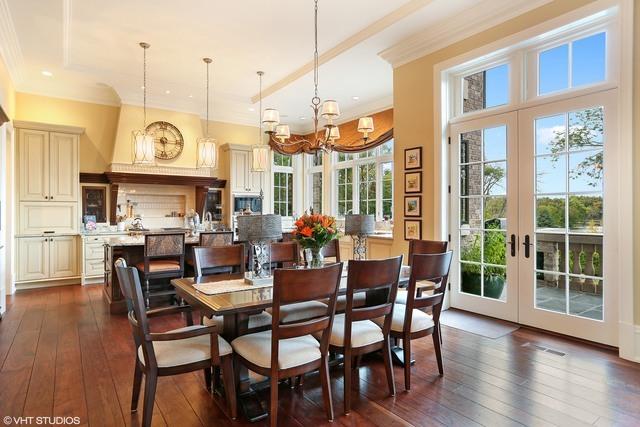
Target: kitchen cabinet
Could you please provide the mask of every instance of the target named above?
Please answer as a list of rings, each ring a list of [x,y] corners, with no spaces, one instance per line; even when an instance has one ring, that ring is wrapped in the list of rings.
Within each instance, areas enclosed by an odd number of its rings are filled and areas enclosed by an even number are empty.
[[[82,284],[97,283],[101,283],[104,281],[105,265],[105,240],[111,237],[118,236],[118,234],[102,234],[100,235],[87,235],[82,238],[82,259],[83,263],[82,278]]]
[[[17,286],[22,282],[43,281],[51,279],[78,277],[78,253],[76,236],[58,236],[54,237],[44,236],[24,237],[17,238]]]
[[[53,203],[60,202],[77,202],[78,198],[79,178],[78,145],[79,137],[75,134],[28,129],[20,129],[18,133],[19,185],[19,201],[45,201]]]
[[[261,187],[260,183],[261,173],[252,171],[252,153],[249,146],[248,147],[232,148],[228,149],[229,154],[230,176],[230,187],[232,192],[237,193],[259,193]]]

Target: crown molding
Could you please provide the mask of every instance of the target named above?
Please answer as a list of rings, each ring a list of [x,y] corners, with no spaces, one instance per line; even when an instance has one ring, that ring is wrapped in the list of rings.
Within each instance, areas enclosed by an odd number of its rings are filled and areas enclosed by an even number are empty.
[[[6,67],[14,85],[17,85],[23,81],[23,77],[22,72],[24,64],[24,60],[13,21],[11,17],[8,0],[0,0],[0,55],[4,61]]]
[[[395,68],[405,64],[500,24],[527,12],[551,2],[553,0],[517,0],[501,1],[489,0],[481,3],[445,22],[435,25],[415,34],[380,52],[379,56],[388,62]]]

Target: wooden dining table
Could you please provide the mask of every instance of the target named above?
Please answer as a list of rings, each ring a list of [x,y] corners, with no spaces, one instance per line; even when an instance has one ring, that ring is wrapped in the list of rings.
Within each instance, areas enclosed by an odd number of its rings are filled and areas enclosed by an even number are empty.
[[[196,285],[203,285],[232,280],[243,279],[245,275],[239,274],[218,274],[212,275],[174,279],[170,281],[175,288],[177,294],[194,308],[199,310],[202,315],[211,316],[223,316],[223,330],[221,334],[228,342],[248,332],[249,316],[261,313],[264,309],[272,307],[272,283],[264,284],[258,287],[248,283],[245,289],[240,289],[236,286],[229,292],[223,292],[209,295],[196,289]],[[266,417],[267,411],[251,390],[247,368],[241,368],[240,374],[240,393],[238,401],[242,410],[247,418],[252,421],[256,421]],[[408,266],[403,266],[399,282],[400,286],[406,286],[409,280],[410,270]],[[345,271],[337,294],[342,295],[346,294],[347,286],[347,277]],[[367,294],[367,304],[378,298],[375,294]],[[429,288],[429,284],[425,284],[424,288]]]

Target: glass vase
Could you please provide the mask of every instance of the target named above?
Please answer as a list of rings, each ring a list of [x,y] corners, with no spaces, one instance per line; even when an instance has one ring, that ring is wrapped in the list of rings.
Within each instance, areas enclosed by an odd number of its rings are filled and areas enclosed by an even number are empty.
[[[310,248],[311,252],[311,259],[309,263],[309,267],[312,268],[318,268],[323,266],[324,258],[321,248]]]

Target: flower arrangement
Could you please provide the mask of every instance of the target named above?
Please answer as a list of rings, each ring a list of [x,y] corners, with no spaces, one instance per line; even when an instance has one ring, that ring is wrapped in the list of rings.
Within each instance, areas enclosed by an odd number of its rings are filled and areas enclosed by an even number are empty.
[[[336,225],[335,217],[318,214],[308,214],[306,213],[295,221],[295,228],[292,233],[297,241],[303,249],[310,249],[312,256],[311,266],[320,266],[322,263],[321,249],[334,239],[338,237],[338,231]]]

